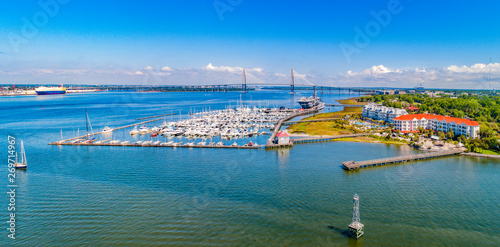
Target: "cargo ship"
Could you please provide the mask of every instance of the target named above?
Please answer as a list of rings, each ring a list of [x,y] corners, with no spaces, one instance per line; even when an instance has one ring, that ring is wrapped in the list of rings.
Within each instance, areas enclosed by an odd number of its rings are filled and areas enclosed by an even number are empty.
[[[35,92],[39,95],[49,95],[60,94],[64,94],[66,93],[66,89],[62,86],[64,85],[59,85],[59,87],[46,87],[42,86],[35,89]]]

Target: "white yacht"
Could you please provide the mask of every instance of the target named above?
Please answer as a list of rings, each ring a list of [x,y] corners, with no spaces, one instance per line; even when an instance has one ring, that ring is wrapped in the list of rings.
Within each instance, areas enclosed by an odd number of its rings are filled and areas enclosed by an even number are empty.
[[[141,126],[139,129],[139,134],[143,135],[148,133],[150,131],[148,127],[144,126]]]
[[[131,132],[130,130],[130,135],[134,135],[139,134],[139,130],[138,132],[137,127],[136,125]]]

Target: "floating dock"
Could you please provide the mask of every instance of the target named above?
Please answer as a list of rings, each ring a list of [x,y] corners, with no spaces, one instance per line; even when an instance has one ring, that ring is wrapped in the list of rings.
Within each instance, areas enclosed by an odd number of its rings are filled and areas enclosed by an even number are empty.
[[[137,118],[134,120],[142,120],[146,119],[155,118],[174,115],[177,113],[169,113],[171,114],[166,114],[154,116],[147,117]]]
[[[402,156],[387,158],[370,160],[362,161],[348,161],[342,162],[342,169],[351,171],[373,166],[377,166],[391,164],[401,163],[414,161],[442,157],[455,155],[460,154],[464,152],[464,150],[451,150],[453,151],[432,152],[421,154]]]
[[[165,147],[186,148],[216,148],[237,149],[258,149],[262,146],[229,146],[231,145],[225,146],[221,146],[211,145],[213,146],[205,145],[174,145],[156,144],[158,145],[152,144],[146,144],[144,145],[131,143],[123,144],[97,143],[99,144],[93,143],[80,143],[76,144],[70,143],[49,143],[49,145],[57,145],[78,146],[113,146],[134,147]]]

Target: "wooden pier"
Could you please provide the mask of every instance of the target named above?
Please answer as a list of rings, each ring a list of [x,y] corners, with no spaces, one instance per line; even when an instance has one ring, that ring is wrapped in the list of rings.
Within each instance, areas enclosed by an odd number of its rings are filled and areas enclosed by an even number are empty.
[[[166,114],[154,116],[147,117],[137,118],[134,120],[141,120],[153,118],[157,118],[167,116],[175,115],[177,113],[168,113],[170,114]]]
[[[371,160],[361,161],[348,161],[342,162],[342,168],[345,170],[357,170],[361,168],[391,164],[401,163],[421,160],[449,156],[460,154],[464,152],[464,150],[451,150],[453,151],[432,152],[421,154],[394,157]]]
[[[318,111],[318,109],[316,108],[310,108],[312,109],[302,111],[295,114],[293,114],[277,122],[275,127],[266,145],[266,148],[274,148],[285,147],[289,147],[289,144],[283,144],[279,145],[273,143],[275,139],[277,134],[280,130],[284,122],[289,121],[289,120],[299,116],[307,115]],[[293,143],[290,145],[293,146]]]
[[[283,125],[291,125],[299,123],[319,122],[330,122],[332,121],[342,119],[340,118],[324,118],[326,119],[321,119],[305,120],[291,121],[287,121],[283,122]]]
[[[134,147],[159,147],[182,148],[215,148],[238,149],[258,149],[262,147],[260,146],[229,146],[231,145],[225,146],[221,146],[211,145],[213,146],[205,145],[174,145],[156,144],[158,145],[150,144],[143,144],[145,145],[131,143],[123,144],[117,143],[119,144],[101,143],[98,144],[94,143],[49,143],[49,145],[54,145],[77,146],[111,146]]]
[[[294,139],[292,140],[294,144],[301,143],[306,143],[321,142],[325,142],[332,141],[336,139],[346,138],[350,138],[364,136],[370,135],[372,133],[359,133],[355,134],[341,135],[331,136],[311,137],[304,138],[298,139]]]
[[[325,104],[325,106],[340,107],[363,107],[366,105],[362,104],[364,105],[359,104],[361,105],[349,104]]]

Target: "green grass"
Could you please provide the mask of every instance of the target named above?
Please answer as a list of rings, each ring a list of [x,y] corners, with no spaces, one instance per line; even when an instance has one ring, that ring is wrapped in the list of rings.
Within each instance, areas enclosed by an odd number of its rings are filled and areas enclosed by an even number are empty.
[[[351,98],[347,99],[337,100],[338,102],[342,104],[353,105],[360,105],[362,106],[366,104],[365,102],[358,102],[358,99],[360,98]]]
[[[484,149],[478,149],[476,152],[478,153],[490,155],[500,155],[500,152],[494,150]]]
[[[384,138],[373,136],[364,136],[360,137],[346,138],[341,138],[333,140],[333,141],[337,141],[356,142],[362,142],[375,143],[394,144],[398,145],[407,144],[407,142],[393,139],[390,139],[388,140]]]
[[[300,123],[292,125],[287,128],[291,133],[304,133],[310,135],[342,135],[355,133],[352,129],[335,127],[334,120],[326,122],[308,122]],[[343,111],[318,114],[304,119],[305,120],[331,119],[336,118],[343,118],[347,115],[362,115],[362,107],[344,107]]]
[[[332,118],[342,118],[346,116],[347,115],[361,115],[362,113],[362,107],[344,107],[343,111],[324,113],[315,115],[304,119],[305,120],[323,119]]]

